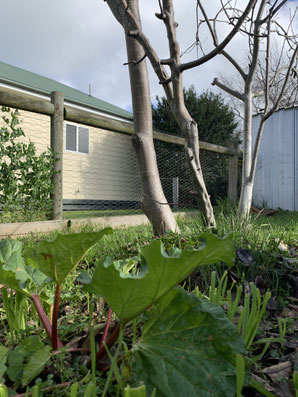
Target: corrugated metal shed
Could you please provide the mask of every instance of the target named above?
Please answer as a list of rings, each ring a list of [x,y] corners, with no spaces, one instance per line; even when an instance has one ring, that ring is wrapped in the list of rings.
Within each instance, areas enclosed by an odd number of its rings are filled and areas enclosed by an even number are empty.
[[[267,120],[263,134],[261,144],[257,165],[253,196],[253,202],[255,206],[266,206],[274,209],[279,208],[292,211],[298,211],[298,108],[291,108],[287,109],[282,109],[276,112]],[[257,129],[262,116],[258,115],[253,117],[253,145],[255,140]]]
[[[49,95],[53,91],[58,91],[63,92],[66,100],[75,104],[88,107],[92,109],[101,111],[115,116],[119,116],[131,120],[133,117],[132,113],[106,102],[77,90],[73,88],[38,74],[1,62],[0,63],[0,82],[41,94]]]

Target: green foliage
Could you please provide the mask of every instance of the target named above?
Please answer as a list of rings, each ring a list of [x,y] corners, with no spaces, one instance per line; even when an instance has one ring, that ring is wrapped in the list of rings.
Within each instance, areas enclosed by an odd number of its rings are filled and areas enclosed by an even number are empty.
[[[24,267],[24,260],[22,256],[22,245],[20,241],[15,240],[7,239],[9,240],[4,240],[0,242],[0,263],[3,263],[3,270],[7,270],[14,273],[15,277],[21,285],[24,285],[29,277]],[[13,288],[13,286],[10,287]]]
[[[87,253],[89,249],[93,246],[105,235],[113,233],[112,228],[108,227],[99,232],[71,234],[67,235],[58,234],[54,241],[44,241],[35,249],[28,250],[26,254],[26,263],[39,270],[58,284],[62,284],[69,273],[82,259]]]
[[[0,386],[1,388],[1,383],[5,382],[4,381],[4,377],[3,377],[6,372],[7,368],[6,364],[7,358],[8,348],[5,347],[0,345]],[[1,397],[1,393],[0,396]]]
[[[180,396],[183,389],[186,395],[223,396],[232,395],[241,389],[244,376],[238,354],[243,353],[245,345],[235,326],[231,323],[218,305],[198,298],[195,294],[172,288],[199,265],[217,263],[223,261],[229,265],[234,263],[235,250],[231,235],[221,238],[208,233],[198,236],[198,248],[181,250],[168,243],[166,248],[158,239],[140,249],[139,255],[131,260],[113,262],[108,258],[100,260],[96,265],[92,278],[81,277],[86,284],[85,288],[91,292],[103,297],[120,320],[118,343],[114,347],[116,336],[112,343],[113,351],[106,351],[111,363],[102,394],[103,397],[108,395],[116,380],[118,396],[124,389],[125,374],[130,373],[128,381],[133,388],[125,391],[131,395],[145,395],[150,396],[161,395]],[[53,282],[60,286],[72,270],[86,254],[104,235],[112,233],[112,228],[107,228],[99,232],[59,235],[52,241],[45,241],[24,252],[24,260],[21,254],[21,246],[8,240],[1,245],[2,276],[8,273],[13,276],[13,283],[30,297],[32,288],[36,291],[45,283]],[[36,335],[22,340],[15,349],[8,351],[2,350],[2,358],[5,368],[2,377],[8,376],[16,389],[30,385],[50,362],[54,365],[54,358],[62,352],[50,353],[50,346],[45,346]],[[95,363],[98,359],[94,342],[92,305],[89,318],[92,357],[91,362],[91,374],[85,383],[84,396],[93,397],[98,391],[98,376],[95,370]],[[140,341],[136,340],[136,329],[131,351],[124,340],[125,326],[131,320],[138,318],[141,335]],[[54,304],[52,332],[49,331],[46,315],[36,305],[36,309],[50,338],[58,343],[58,339],[54,332],[54,316],[57,327],[58,307]],[[122,355],[127,368],[123,371],[118,367],[118,359]],[[77,385],[71,388],[71,395],[77,395]],[[44,272],[44,279],[40,278],[34,271]],[[20,266],[22,275],[19,280],[16,275]],[[242,370],[241,376],[236,376],[237,368]],[[142,380],[145,385],[140,387]],[[84,392],[80,389],[79,396]]]
[[[0,397],[8,397],[8,392],[6,386],[4,384],[0,384]]]
[[[52,349],[48,346],[45,346],[33,353],[29,361],[24,368],[21,381],[23,387],[27,385],[35,378],[39,375],[46,365],[50,359],[51,358],[50,349]]]
[[[295,393],[296,397],[298,397],[298,370],[296,369],[295,368],[293,375],[293,386],[294,384]]]
[[[31,295],[27,287],[29,287],[28,281],[31,281],[30,290],[35,290],[50,280],[42,274],[39,270],[26,266],[22,254],[22,243],[16,240],[8,239],[0,242],[0,283],[4,285],[30,297]]]
[[[20,292],[16,290],[15,297],[12,289],[9,296],[7,288],[2,288],[3,307],[6,313],[6,316],[10,331],[11,335],[11,339],[13,340],[14,336],[19,332],[26,329],[26,320],[28,316],[29,305],[26,296]]]
[[[144,330],[141,339],[133,348],[131,357],[128,363],[131,379],[131,384],[144,382],[149,393],[156,387],[158,397],[174,396],[179,397],[183,395],[192,396],[233,396],[236,389],[236,380],[235,353],[244,353],[244,344],[236,329],[229,321],[221,308],[217,305],[197,298],[194,294],[188,293],[183,289],[172,290],[157,303],[149,313],[149,320],[144,326]]]
[[[125,387],[123,393],[123,397],[146,397],[146,389],[145,385],[141,385],[141,386],[133,388],[132,388],[129,386]],[[154,397],[154,391],[151,396],[152,397]]]
[[[244,267],[236,263],[235,270],[239,277],[240,287],[233,286],[233,290],[223,277],[219,276],[223,273],[222,266],[216,266],[217,273],[210,275],[210,267],[200,267],[199,272],[193,273],[190,277],[192,284],[197,283],[202,290],[196,292],[201,300],[212,297],[213,302],[217,302],[227,310],[227,316],[232,322],[243,310],[243,291],[241,287],[243,280],[250,280],[255,278],[251,276],[252,271],[257,271],[256,275],[264,275],[267,271],[273,272],[276,259],[278,242],[274,242],[276,237],[288,244],[294,244],[297,240],[297,213],[279,212],[273,217],[251,217],[245,224],[239,221],[232,206],[228,205],[225,208],[218,206],[218,215],[219,235],[223,235],[234,226],[233,235],[235,245],[251,250],[259,263],[263,265],[252,268]],[[125,229],[115,230],[113,236],[108,236],[102,240],[89,251],[83,266],[92,274],[94,259],[102,257],[109,254],[117,258],[129,258],[124,261],[114,261],[115,265],[125,273],[138,274],[140,262],[139,247],[150,242],[152,238],[152,231],[149,226],[141,226]],[[79,269],[65,280],[63,296],[64,303],[71,306],[66,317],[61,307],[62,317],[59,322],[60,339],[66,343],[74,341],[77,335],[81,336],[88,326],[88,309],[97,297],[92,297],[82,292],[81,286],[75,282]],[[42,373],[42,379],[36,380],[41,389],[50,386],[54,383],[79,380],[77,397],[83,397],[89,383],[92,378],[86,367],[78,364],[79,357],[77,353],[52,354],[51,365],[48,369],[55,367],[60,376],[60,380],[52,379],[46,380],[46,374]],[[163,238],[164,248],[169,256],[175,252],[171,247],[176,246],[183,248],[200,247],[199,236],[203,229],[199,219],[192,215],[179,223],[183,235],[169,235]],[[256,366],[260,364],[254,360],[265,348],[269,342],[283,343],[285,324],[279,321],[280,337],[258,339],[263,331],[259,328],[255,339],[244,356],[246,370],[245,377],[245,384],[249,384],[262,392],[266,390],[247,376],[249,364]],[[142,340],[146,328],[142,325],[148,314],[153,315],[155,304],[151,308],[132,322],[138,325],[133,328],[129,323],[125,331],[125,337],[119,353],[123,358],[124,362],[129,362],[131,343],[135,344]],[[235,362],[237,377],[235,392],[239,395],[243,379],[243,362],[240,355],[236,355]],[[0,313],[2,321],[2,343],[11,348],[10,341],[7,337],[5,313],[2,308]],[[115,385],[116,381],[112,374],[107,396],[121,395],[122,388]],[[96,376],[97,393],[101,396],[106,378],[97,371]],[[104,326],[103,317],[96,317],[96,311],[94,317],[94,331],[102,333]],[[41,236],[22,240],[36,249],[40,243]],[[129,370],[128,364],[123,372],[123,367],[119,366],[118,373],[124,378]],[[43,295],[46,291],[52,297],[53,287],[50,283],[47,288],[42,290]],[[52,395],[68,395],[68,391],[64,390],[58,391],[54,390]],[[26,332],[33,332],[35,324],[30,321]],[[26,288],[31,291],[30,285],[34,282],[28,279]],[[5,368],[2,383],[7,379],[7,372]],[[117,346],[113,345],[110,352],[114,355]],[[30,265],[24,268],[30,276]],[[136,380],[134,384],[139,389],[140,383]],[[121,385],[125,387],[127,383],[122,379]],[[177,316],[176,324],[182,324]],[[1,353],[0,351],[0,368],[2,368]],[[265,282],[271,288],[274,282],[270,283]],[[52,241],[57,234],[50,235]],[[32,387],[34,380],[30,385],[30,391],[33,391]],[[258,259],[257,252],[263,255]],[[250,310],[253,298],[251,293]],[[18,286],[20,281],[15,278]],[[7,356],[4,351],[4,361]],[[272,392],[267,394],[262,394],[272,396]],[[90,319],[93,317],[89,310]],[[131,385],[130,390],[136,389]]]
[[[232,142],[239,143],[234,134],[237,126],[234,114],[224,102],[223,97],[210,91],[204,92],[199,96],[192,85],[188,90],[184,90],[184,94],[185,104],[191,116],[198,123],[199,136],[200,140],[224,146],[228,145]],[[165,97],[159,98],[157,95],[157,105],[153,109],[153,120],[154,128],[169,133],[176,135],[182,135],[177,122],[172,114],[169,106]]]
[[[245,382],[245,360],[248,365],[256,362],[262,358],[268,349],[271,343],[285,343],[284,338],[287,330],[286,326],[287,322],[286,319],[278,319],[278,324],[280,337],[275,337],[263,338],[255,340],[260,324],[266,313],[266,308],[271,295],[268,290],[262,298],[258,288],[252,283],[249,284],[250,292],[244,294],[244,304],[242,307],[240,302],[242,291],[242,286],[236,286],[236,293],[232,300],[232,291],[234,284],[227,291],[227,272],[224,273],[216,286],[216,271],[211,273],[211,283],[209,291],[209,297],[206,297],[209,301],[221,306],[227,306],[227,317],[232,323],[236,312],[239,316],[237,326],[238,334],[242,336],[247,354],[246,361],[242,355],[237,355],[236,361],[237,379],[237,397],[241,397],[241,391]],[[261,353],[254,355],[254,348],[260,345],[264,345]],[[203,298],[202,293],[196,288],[194,292],[198,297]],[[255,388],[255,382],[250,385]]]
[[[269,291],[267,291],[262,302],[260,291],[254,284],[255,283],[250,283],[251,293],[245,295],[244,306],[237,325],[239,333],[240,329],[243,337],[245,341],[245,345],[247,349],[250,347],[253,342],[259,326],[261,320],[265,312],[267,304],[270,298],[271,294]]]
[[[239,354],[237,354],[236,357],[236,396],[238,397],[242,397],[242,392],[241,394],[245,381],[245,361],[243,355]]]
[[[104,259],[97,263],[95,271],[92,280],[82,280],[86,283],[85,288],[87,291],[103,297],[119,318],[125,323],[143,312],[171,288],[181,281],[193,270],[200,265],[204,265],[222,261],[231,264],[235,254],[233,242],[230,235],[223,239],[219,238],[211,234],[205,233],[201,235],[202,243],[198,250],[183,250],[176,249],[171,252],[167,253],[160,241],[154,241],[149,245],[142,248],[140,254],[142,262],[140,271],[136,275],[124,274],[115,266],[110,258]]]
[[[2,117],[3,125],[0,129],[0,171],[1,175],[0,184],[0,206],[3,208],[2,221],[10,221],[32,219],[38,214],[49,214],[52,208],[52,202],[50,198],[53,191],[52,176],[53,175],[54,157],[50,149],[37,156],[35,145],[31,142],[28,144],[22,141],[25,135],[20,125],[18,109],[13,111],[6,107],[2,107],[2,112],[6,113]]]
[[[11,381],[17,384],[27,385],[30,381],[32,379],[38,375],[42,370],[47,361],[50,359],[49,347],[44,345],[37,336],[34,335],[22,340],[20,344],[13,350],[9,351],[8,356],[8,369],[7,373]]]
[[[234,114],[224,102],[223,97],[208,91],[198,95],[193,86],[184,91],[185,104],[190,114],[197,123],[200,140],[224,146],[239,144],[239,139],[235,136],[235,132],[237,125],[234,118]],[[184,153],[184,147],[166,143],[159,141],[155,141],[155,147],[160,175],[162,182],[166,183],[167,179],[171,184],[171,178],[179,177],[179,205],[186,206],[195,205],[195,199],[190,199],[191,182],[187,165]],[[200,160],[207,189],[214,204],[217,197],[225,197],[227,193],[227,180],[228,174],[227,169],[228,165],[226,156],[217,153],[201,150],[200,155]],[[172,113],[165,97],[161,98],[157,97],[157,104],[153,109],[153,123],[155,128],[166,133],[182,136],[179,126]],[[173,198],[170,196],[166,198],[171,202]],[[172,189],[163,189],[166,191]]]

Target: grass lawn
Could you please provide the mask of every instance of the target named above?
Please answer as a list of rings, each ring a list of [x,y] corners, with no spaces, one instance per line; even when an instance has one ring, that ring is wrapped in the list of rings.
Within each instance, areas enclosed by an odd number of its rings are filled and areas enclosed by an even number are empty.
[[[74,219],[102,217],[119,216],[132,215],[141,214],[143,213],[141,209],[134,209],[136,210],[131,209],[123,210],[125,209],[121,209],[117,210],[95,210],[73,211],[63,211],[63,218],[66,219]]]

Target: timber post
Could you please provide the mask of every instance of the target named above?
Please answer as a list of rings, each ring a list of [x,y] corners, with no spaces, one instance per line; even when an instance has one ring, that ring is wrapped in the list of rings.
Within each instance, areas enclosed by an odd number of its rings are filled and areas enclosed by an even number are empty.
[[[52,220],[61,220],[63,212],[63,132],[64,110],[64,94],[60,92],[55,91],[51,93],[51,102],[54,106],[54,113],[51,117],[51,148],[53,152],[55,160],[54,163],[54,171],[53,180],[54,186],[53,196],[53,201]]]
[[[229,157],[229,165],[228,170],[229,168],[228,177],[228,198],[233,201],[237,201],[237,193],[238,173],[238,154],[236,150],[235,149],[235,153]]]
[[[172,179],[172,203],[174,208],[178,208],[179,198],[179,177],[175,177],[173,178]]]

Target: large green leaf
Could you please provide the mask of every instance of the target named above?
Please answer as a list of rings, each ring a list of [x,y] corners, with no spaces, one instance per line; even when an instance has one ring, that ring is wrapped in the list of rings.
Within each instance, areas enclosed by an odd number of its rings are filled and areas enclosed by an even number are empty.
[[[24,369],[26,365],[30,360],[34,353],[44,348],[44,344],[40,340],[38,336],[34,335],[22,340],[20,344],[13,350],[9,351],[8,356],[8,376],[12,382],[20,383],[23,373]]]
[[[30,277],[25,268],[24,260],[22,254],[22,243],[16,240],[8,239],[0,242],[0,284],[4,284],[6,286],[11,288],[20,290],[26,286],[26,282]]]
[[[31,294],[30,291],[34,290],[34,292],[44,284],[50,281],[50,279],[37,269],[33,268],[30,266],[25,266],[25,262],[22,255],[22,243],[16,240],[7,239],[0,242],[0,284],[3,284],[7,287],[21,292],[31,298]]]
[[[146,325],[140,341],[134,345],[128,362],[126,374],[130,372],[130,382],[131,386],[139,385],[140,381],[146,385],[147,397],[156,387],[156,397],[179,397],[184,396],[209,397],[230,397],[235,395],[236,387],[236,370],[235,366],[236,354],[244,352],[245,348],[243,340],[238,334],[235,326],[229,321],[221,308],[216,304],[201,300],[196,296],[181,289],[173,289],[159,301],[148,314],[150,318]]]
[[[0,262],[4,263],[7,268],[12,271],[18,269],[18,266],[24,267],[24,260],[22,256],[22,243],[17,240],[8,239],[0,242]],[[20,271],[16,272],[21,276],[18,279],[22,281],[25,279],[22,276],[21,268]]]
[[[121,320],[126,322],[134,318],[139,314],[143,312],[162,296],[171,288],[181,281],[193,270],[199,265],[215,263],[220,261],[224,261],[229,264],[233,263],[235,252],[231,234],[222,239],[212,234],[205,233],[201,235],[202,243],[198,250],[174,250],[171,256],[164,249],[162,243],[158,240],[154,241],[149,245],[142,248],[140,253],[142,260],[142,267],[140,271],[137,275],[129,274],[124,274],[119,271],[119,266],[115,266],[112,262],[110,258],[98,262],[92,280],[83,280],[86,284],[84,288],[88,291],[103,297]]]
[[[59,234],[54,241],[44,241],[36,248],[26,252],[26,263],[38,269],[53,280],[58,284],[62,283],[69,273],[82,259],[91,247],[94,245],[105,235],[113,233],[113,229],[109,227],[98,232],[88,233],[83,233],[64,235]]]
[[[2,265],[2,269],[8,271],[13,272],[21,287],[25,286],[27,281],[30,277],[25,269],[25,264],[24,259],[22,255],[22,242],[15,240],[8,239],[0,242],[0,262]]]
[[[51,356],[50,352],[51,348],[50,346],[45,346],[44,348],[37,351],[31,356],[29,361],[25,366],[23,371],[22,378],[21,382],[23,387],[27,385],[36,377],[40,374],[49,360],[50,360]]]

